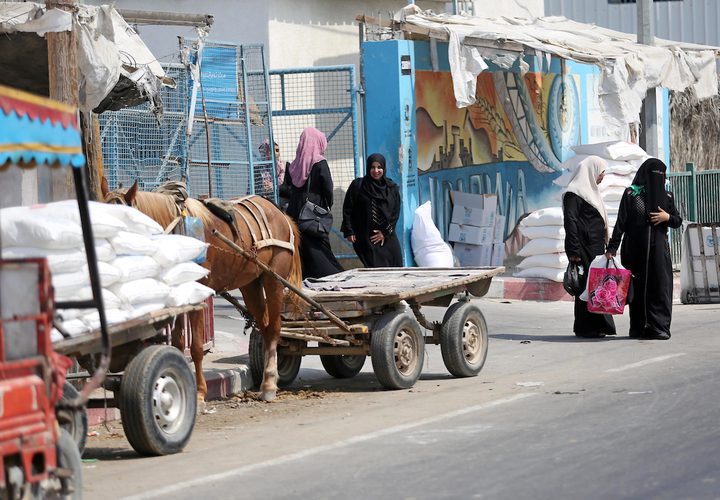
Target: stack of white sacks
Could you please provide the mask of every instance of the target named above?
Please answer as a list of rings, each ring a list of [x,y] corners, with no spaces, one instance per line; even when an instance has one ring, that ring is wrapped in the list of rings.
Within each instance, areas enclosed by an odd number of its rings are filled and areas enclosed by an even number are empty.
[[[119,323],[159,309],[202,302],[215,291],[195,281],[206,277],[209,271],[195,262],[203,260],[207,246],[205,242],[185,236],[164,234],[159,224],[133,207],[90,202],[90,212],[106,317],[109,324]],[[92,296],[78,208],[75,199],[31,207],[14,207],[0,210],[2,258],[47,257],[56,301],[90,300]],[[96,309],[58,310],[63,329],[73,336],[99,328],[99,318]],[[62,335],[53,329],[53,341],[62,340]]]
[[[561,283],[568,263],[567,257],[564,252],[564,243],[565,233],[563,225],[562,206],[541,209],[530,214],[519,222],[520,232],[530,240],[518,253],[523,259],[517,266],[519,270],[513,275],[517,277],[545,278]],[[599,187],[607,212],[610,235],[612,233],[617,217],[620,202],[623,192],[631,183],[640,165],[649,157],[645,151],[636,144],[622,141],[574,146],[575,156],[563,163],[564,173],[552,182],[564,189],[571,179],[577,165],[586,158],[593,155],[603,158],[608,164],[604,178]]]

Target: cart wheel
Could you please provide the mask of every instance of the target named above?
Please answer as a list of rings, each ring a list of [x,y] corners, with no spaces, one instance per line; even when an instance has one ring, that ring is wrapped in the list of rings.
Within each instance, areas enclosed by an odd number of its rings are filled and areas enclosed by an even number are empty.
[[[43,498],[69,498],[67,499],[81,500],[83,495],[82,466],[81,456],[77,446],[76,441],[70,433],[63,428],[61,428],[58,435],[57,450],[57,459],[58,467],[72,471],[71,476],[58,478],[60,487],[58,496],[56,497],[50,492],[43,492]]]
[[[419,325],[415,319],[405,311],[393,311],[382,316],[373,328],[371,339],[371,358],[374,372],[379,381],[386,389],[404,389],[412,387],[420,376],[424,359],[424,338]]]
[[[354,378],[359,373],[364,365],[366,359],[366,355],[320,355],[321,362],[326,372],[333,377],[340,379]]]
[[[486,322],[482,313],[478,307],[467,302],[458,302],[447,310],[443,320],[440,341],[442,357],[445,365],[449,372],[456,377],[465,377],[476,376],[483,367],[487,355],[488,345],[488,338]]]
[[[83,453],[86,445],[88,429],[88,419],[86,407],[78,408],[70,408],[64,407],[68,402],[76,398],[79,394],[76,388],[68,382],[65,382],[63,388],[63,394],[56,410],[56,417],[61,427],[67,431],[74,440],[81,456]]]
[[[197,392],[194,377],[182,353],[176,348],[165,345],[153,345],[144,349],[127,365],[121,382],[119,403],[123,427],[128,440],[134,449],[142,455],[163,455],[180,452],[185,446],[191,435],[196,418]]]
[[[253,328],[250,335],[249,354],[250,371],[255,385],[259,387],[262,382],[264,369],[264,344],[262,336],[258,330]],[[299,372],[302,359],[301,355],[287,355],[278,350],[277,359],[278,379],[277,386],[284,388],[292,384]]]

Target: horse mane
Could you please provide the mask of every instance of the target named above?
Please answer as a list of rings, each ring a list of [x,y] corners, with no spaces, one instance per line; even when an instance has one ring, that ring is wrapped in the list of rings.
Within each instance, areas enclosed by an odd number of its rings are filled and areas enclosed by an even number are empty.
[[[174,219],[180,215],[179,210],[173,198],[169,195],[151,192],[137,191],[134,202],[137,209],[144,213],[157,222],[165,229]]]

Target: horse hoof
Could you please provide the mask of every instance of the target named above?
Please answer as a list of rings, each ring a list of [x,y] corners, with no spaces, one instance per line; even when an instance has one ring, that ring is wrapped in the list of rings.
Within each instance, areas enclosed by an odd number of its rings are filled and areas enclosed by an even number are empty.
[[[196,415],[200,415],[205,414],[207,411],[207,404],[205,400],[203,399],[198,398],[197,403]]]
[[[262,393],[262,400],[268,402],[274,400],[276,397],[276,391],[267,391]]]

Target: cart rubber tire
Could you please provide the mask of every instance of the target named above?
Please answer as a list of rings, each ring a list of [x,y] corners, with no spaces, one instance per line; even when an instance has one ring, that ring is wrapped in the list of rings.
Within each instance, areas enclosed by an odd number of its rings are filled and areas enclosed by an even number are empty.
[[[366,359],[366,355],[320,355],[321,362],[326,372],[334,378],[343,379],[353,378],[361,371]]]
[[[249,352],[249,358],[250,370],[255,387],[259,387],[262,383],[264,370],[264,344],[262,336],[258,330],[253,328],[250,335]],[[298,355],[285,355],[278,350],[277,359],[278,378],[277,385],[282,388],[290,386],[296,378],[299,372],[302,360],[302,356]]]
[[[64,468],[72,470],[72,477],[60,479],[63,490],[57,497],[50,493],[42,498],[58,498],[78,500],[83,500],[82,459],[75,439],[69,432],[62,428],[58,432],[57,453],[57,459],[58,467]]]
[[[412,387],[418,379],[423,368],[425,343],[421,328],[413,316],[406,311],[402,310],[387,313],[381,317],[373,327],[371,338],[371,358],[374,372],[381,385],[388,389],[406,389]]]
[[[165,345],[153,345],[142,350],[127,366],[122,378],[119,403],[122,423],[127,439],[135,450],[142,455],[166,455],[182,451],[191,436],[195,424],[197,403],[197,391],[195,379],[183,354],[176,348]]]
[[[56,408],[56,417],[60,426],[68,432],[74,440],[82,457],[85,448],[87,439],[88,427],[88,417],[86,408],[84,406],[80,408]],[[79,394],[77,390],[73,385],[66,381],[63,386],[63,392],[59,406],[75,399]]]
[[[488,347],[488,336],[486,322],[480,308],[468,302],[458,302],[450,307],[446,312],[443,320],[440,338],[440,344],[443,361],[448,371],[456,377],[467,377],[476,376],[481,370],[486,359]]]

